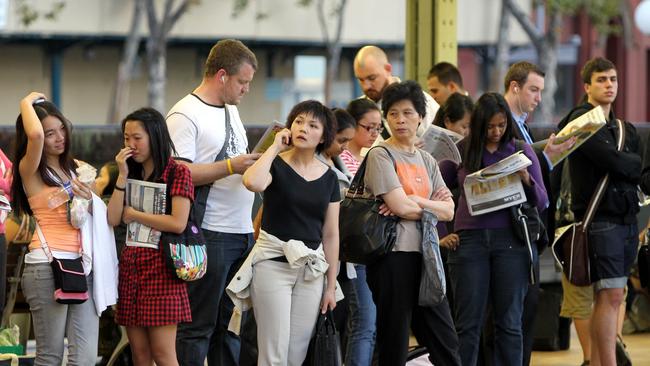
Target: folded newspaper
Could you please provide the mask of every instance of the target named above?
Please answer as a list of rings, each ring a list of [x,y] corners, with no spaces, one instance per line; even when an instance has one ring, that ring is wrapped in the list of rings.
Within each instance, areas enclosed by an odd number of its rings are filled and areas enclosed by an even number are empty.
[[[165,214],[166,206],[166,184],[162,183],[156,183],[132,179],[128,179],[126,189],[126,204],[139,211],[155,214]],[[157,250],[160,240],[161,232],[145,225],[136,222],[132,222],[127,225],[126,242],[126,246],[132,246],[149,247]]]
[[[473,216],[484,214],[525,202],[527,200],[520,177],[516,172],[531,165],[531,160],[521,151],[519,151],[496,163],[467,176],[464,183],[465,196],[470,214]]]
[[[421,137],[423,144],[422,149],[430,153],[437,161],[450,160],[457,164],[461,164],[461,156],[457,146],[457,142],[463,139],[463,136],[450,130],[434,125],[430,125],[430,127],[425,131]]]
[[[11,205],[7,197],[8,196],[2,195],[0,193],[0,211],[10,211],[12,210]]]
[[[555,144],[559,144],[576,135],[576,141],[574,145],[556,157],[551,159],[550,160],[553,166],[555,166],[574,151],[592,136],[601,128],[606,125],[606,118],[601,106],[597,106],[588,112],[571,121],[560,131],[556,135],[556,139]],[[546,139],[541,141],[537,142],[532,145],[534,149],[543,149],[549,141]]]
[[[269,125],[260,139],[254,148],[252,152],[255,153],[263,153],[273,144],[276,134],[280,131],[285,128],[285,124],[275,120]]]

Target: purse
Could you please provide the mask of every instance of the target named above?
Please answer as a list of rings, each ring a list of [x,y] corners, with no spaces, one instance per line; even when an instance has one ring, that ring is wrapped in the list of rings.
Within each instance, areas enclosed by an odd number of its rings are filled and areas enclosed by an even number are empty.
[[[589,253],[588,232],[589,228],[598,206],[603,196],[609,180],[609,176],[607,173],[599,182],[594,191],[582,221],[572,224],[567,227],[557,229],[561,233],[555,237],[552,248],[555,259],[561,266],[565,275],[569,282],[577,286],[587,286],[591,285],[590,261]],[[617,120],[619,132],[617,146],[618,151],[622,150],[625,139],[625,127],[621,120]]]
[[[163,252],[166,263],[168,267],[178,279],[185,281],[193,281],[202,278],[205,274],[207,270],[207,255],[206,242],[199,227],[195,223],[193,217],[193,207],[192,205],[186,227],[182,233],[161,232],[160,248]],[[171,214],[171,199],[170,191],[174,181],[176,165],[169,169],[167,178],[166,207],[166,213]]]
[[[340,261],[369,265],[393,250],[397,237],[397,224],[400,219],[396,216],[386,216],[379,214],[379,207],[383,204],[383,200],[373,197],[364,197],[365,189],[364,181],[367,157],[372,148],[364,159],[352,181],[345,198],[340,205],[339,221],[340,243]],[[382,146],[375,146],[386,150],[395,167],[395,161],[389,150]]]
[[[319,314],[314,335],[310,341],[308,351],[307,359],[304,365],[313,366],[338,366],[343,365],[340,342],[340,338],[335,325],[332,311],[328,309],[327,314]]]
[[[47,256],[51,266],[54,278],[55,290],[53,295],[56,302],[63,304],[80,304],[84,302],[89,298],[88,289],[81,256],[75,259],[62,259],[54,257],[47,243],[38,223],[36,223],[36,231],[39,237],[42,248]]]

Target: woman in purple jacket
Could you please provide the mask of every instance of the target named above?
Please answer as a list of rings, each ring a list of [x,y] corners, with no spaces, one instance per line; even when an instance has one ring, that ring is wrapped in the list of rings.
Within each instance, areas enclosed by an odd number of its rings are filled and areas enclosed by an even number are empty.
[[[463,159],[460,167],[446,160],[440,164],[441,171],[447,185],[450,189],[459,185],[461,193],[456,213],[454,230],[459,234],[460,243],[456,251],[450,252],[448,260],[451,280],[456,303],[454,314],[456,329],[459,337],[462,365],[476,365],[481,331],[485,320],[487,302],[491,300],[495,327],[495,348],[493,364],[498,365],[521,365],[523,356],[522,345],[522,315],[524,298],[528,287],[530,263],[528,251],[523,241],[516,237],[513,230],[510,209],[506,208],[474,216],[470,215],[463,186],[466,176],[508,157],[517,151],[513,131],[513,121],[508,105],[502,96],[496,93],[486,93],[478,101],[470,122],[470,135],[459,145]],[[541,210],[545,208],[548,202],[539,163],[530,145],[522,144],[524,153],[533,163],[517,172],[521,179],[528,202]]]

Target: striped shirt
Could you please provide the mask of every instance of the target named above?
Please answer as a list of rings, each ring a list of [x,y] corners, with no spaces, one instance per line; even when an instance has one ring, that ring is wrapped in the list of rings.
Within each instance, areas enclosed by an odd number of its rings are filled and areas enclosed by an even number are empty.
[[[361,162],[356,159],[352,153],[348,150],[344,150],[339,156],[352,176],[356,175],[356,173],[361,163]]]

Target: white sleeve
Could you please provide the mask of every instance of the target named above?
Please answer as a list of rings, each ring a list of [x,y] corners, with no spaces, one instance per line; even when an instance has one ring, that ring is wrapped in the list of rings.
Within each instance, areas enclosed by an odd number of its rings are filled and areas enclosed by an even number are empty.
[[[167,116],[166,121],[171,140],[173,141],[177,157],[193,162],[196,157],[196,140],[199,133],[197,125],[189,118],[185,115],[177,112],[173,112]]]
[[[429,126],[433,124],[433,121],[438,110],[440,108],[437,102],[427,93],[423,91],[424,97],[425,95],[426,104],[425,106],[426,114],[416,133],[418,137],[422,135],[428,128]]]

